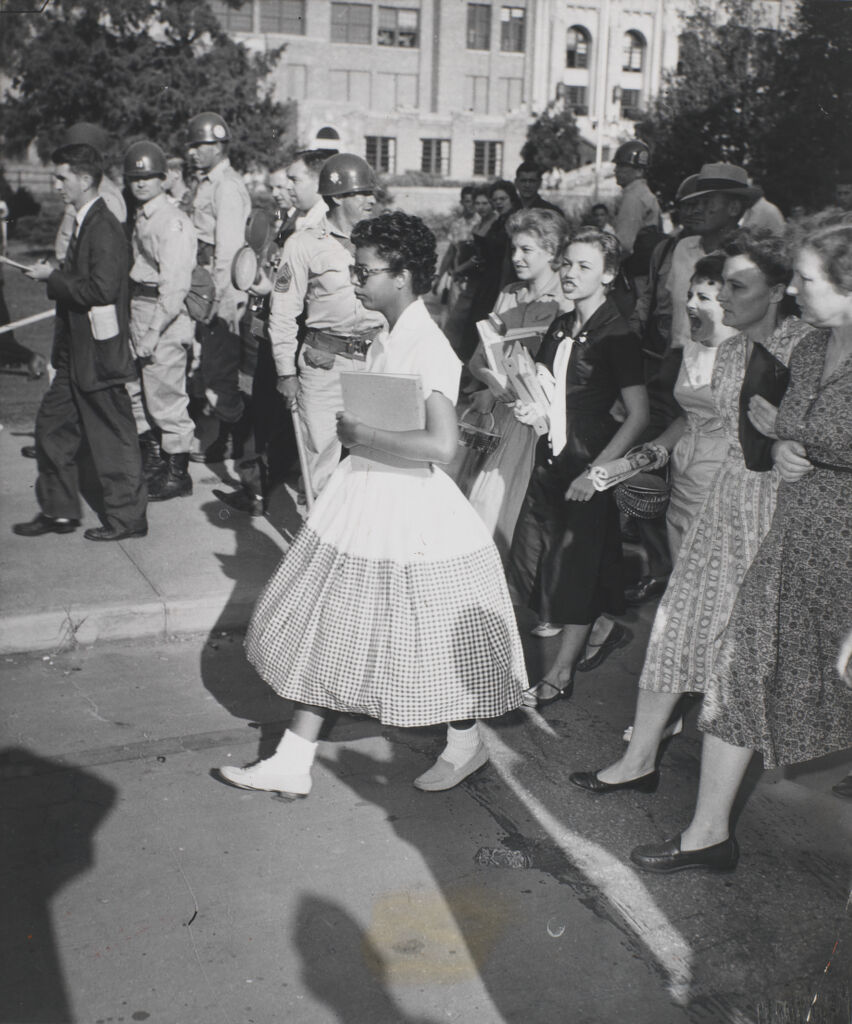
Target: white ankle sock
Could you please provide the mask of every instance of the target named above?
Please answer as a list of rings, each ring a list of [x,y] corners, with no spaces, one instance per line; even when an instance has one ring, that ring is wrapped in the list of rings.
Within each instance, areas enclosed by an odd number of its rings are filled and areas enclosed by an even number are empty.
[[[480,744],[480,736],[477,724],[465,729],[458,729],[448,724],[447,731],[447,745],[440,756],[457,768],[469,760]]]
[[[287,729],[270,760],[275,762],[277,767],[293,774],[309,773],[311,769],[316,753],[317,743],[305,739]]]

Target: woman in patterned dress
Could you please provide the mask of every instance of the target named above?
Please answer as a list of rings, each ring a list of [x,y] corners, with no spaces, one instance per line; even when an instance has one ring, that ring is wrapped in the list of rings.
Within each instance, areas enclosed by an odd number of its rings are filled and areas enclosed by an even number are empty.
[[[790,383],[777,418],[773,455],[781,480],[773,523],[742,584],[706,694],[698,726],[705,732],[697,806],[688,828],[663,844],[636,848],[630,857],[646,870],[665,872],[693,867],[734,868],[739,850],[730,830],[730,811],[754,751],[761,751],[765,768],[796,764],[852,745],[852,692],[837,658],[852,623],[852,280],[852,216],[806,234],[797,254],[790,293],[796,295],[803,318],[818,329],[801,342],[790,359]]]
[[[311,770],[319,732],[329,709],[374,716],[387,725],[415,727],[449,722],[447,744],[436,764],[414,782],[418,788],[431,791],[450,788],[488,762],[475,719],[499,716],[517,707],[526,678],[522,651],[499,557],[485,526],[446,474],[434,465],[449,463],[457,447],[455,406],[461,365],[419,297],[430,289],[436,261],[434,236],[418,218],[395,213],[359,223],[352,233],[356,261],[352,272],[360,302],[384,314],[391,330],[371,345],[366,368],[377,373],[419,375],[425,400],[425,428],[402,432],[369,427],[348,413],[338,413],[338,436],[351,455],[341,463],[258,601],[246,637],[247,658],[275,691],[297,704],[292,722],[273,756],[246,768],[222,767],[219,775],[232,785],[304,796],[311,790]]]
[[[596,492],[588,472],[593,464],[622,457],[647,427],[649,415],[639,342],[607,293],[620,263],[620,246],[615,236],[585,228],[574,235],[563,250],[560,271],[561,288],[575,308],[554,320],[538,352],[537,362],[551,374],[555,383],[549,411],[549,433],[538,439],[536,463],[517,523],[510,552],[508,574],[514,598],[536,611],[541,621],[563,626],[559,651],[542,679],[523,696],[526,706],[542,706],[571,693],[575,666],[588,642],[600,644],[618,627],[609,616],[623,613],[623,563],[618,511],[611,491]],[[627,415],[619,424],[609,411],[620,397]],[[516,413],[525,423],[529,411],[518,404]]]
[[[600,794],[627,788],[655,791],[659,778],[656,761],[663,732],[684,693],[703,693],[713,669],[727,620],[743,578],[771,522],[779,480],[778,471],[762,472],[747,470],[739,440],[739,399],[752,342],[760,342],[785,365],[799,340],[813,329],[794,317],[784,319],[779,311],[793,269],[784,243],[773,235],[760,235],[742,231],[725,245],[724,283],[719,297],[725,312],[724,322],[740,331],[717,349],[710,388],[728,440],[728,452],[685,536],[665,593],[658,607],[640,680],[633,732],[626,751],[616,762],[598,771],[573,773],[569,779],[580,787]]]
[[[491,532],[502,558],[507,557],[517,519],[532,469],[536,437],[532,428],[518,422],[509,407],[515,396],[503,388],[490,369],[480,342],[469,363],[470,373],[487,387],[471,396],[471,408],[479,413],[490,413],[494,419],[493,431],[500,435],[499,445],[483,462],[470,488],[468,498]],[[509,328],[529,328],[529,336],[503,345],[503,356],[510,356],[517,346],[524,346],[534,358],[545,333],[565,302],[555,266],[564,241],[565,220],[559,213],[545,209],[516,210],[507,221],[506,229],[512,244],[512,263],[519,281],[507,286],[499,295],[493,311]]]

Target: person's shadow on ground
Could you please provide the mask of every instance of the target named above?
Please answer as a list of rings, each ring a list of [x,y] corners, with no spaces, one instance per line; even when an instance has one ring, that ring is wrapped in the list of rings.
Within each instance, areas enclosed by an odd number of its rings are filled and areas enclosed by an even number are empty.
[[[4,1024],[52,1024],[74,1020],[63,977],[61,959],[54,932],[50,904],[55,894],[75,877],[91,869],[95,864],[94,836],[117,799],[117,789],[89,772],[63,766],[18,747],[0,751],[0,952],[0,1021]]]
[[[254,519],[248,514],[232,510],[222,502],[210,501],[201,508],[210,521],[224,531],[232,531],[235,543],[233,554],[217,554],[223,575],[233,581],[233,589],[202,650],[200,664],[201,678],[206,689],[234,717],[248,721],[259,729],[259,757],[268,757],[275,749],[291,716],[292,704],[277,695],[257,674],[245,658],[242,645],[244,628],[251,608],[259,597],[260,589],[274,572],[282,557],[284,546],[290,541],[301,522],[294,505],[286,528],[279,528],[284,540],[281,547],[266,533],[256,527]]]
[[[367,934],[342,906],[318,895],[306,894],[301,897],[296,915],[294,943],[302,959],[302,974],[305,983],[319,1002],[328,1006],[340,1024],[391,1024],[437,1024],[436,1020],[420,1016],[409,1016],[402,1010],[387,989],[387,967],[381,952]]]

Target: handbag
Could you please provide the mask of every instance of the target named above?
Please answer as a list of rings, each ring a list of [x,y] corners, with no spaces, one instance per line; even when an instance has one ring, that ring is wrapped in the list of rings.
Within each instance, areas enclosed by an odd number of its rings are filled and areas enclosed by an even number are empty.
[[[747,469],[757,472],[766,472],[772,469],[773,464],[771,451],[774,439],[765,436],[753,426],[748,417],[749,402],[753,396],[760,395],[775,406],[779,405],[786,391],[789,380],[789,369],[761,343],[755,342],[752,346],[739,399],[739,419],[738,430],[740,444]]]
[[[670,463],[666,462],[662,475],[652,471],[638,473],[631,478],[615,486],[613,493],[616,504],[619,510],[629,517],[646,520],[654,519],[664,513],[668,505],[671,491]]]

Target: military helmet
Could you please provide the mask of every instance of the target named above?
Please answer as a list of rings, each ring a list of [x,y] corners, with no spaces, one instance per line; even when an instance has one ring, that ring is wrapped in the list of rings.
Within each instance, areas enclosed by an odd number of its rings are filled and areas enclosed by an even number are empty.
[[[650,163],[650,150],[647,144],[638,139],[633,139],[619,146],[614,155],[613,160],[616,165],[626,166],[643,169],[648,167]]]
[[[214,112],[207,111],[199,114],[190,119],[187,128],[187,145],[191,146],[199,143],[228,142],[231,137],[227,124],[221,116]]]
[[[165,178],[167,169],[165,152],[155,143],[147,140],[143,140],[132,144],[127,150],[124,157],[123,172],[126,180],[134,180],[155,177]]]
[[[372,168],[362,157],[349,153],[340,153],[330,157],[321,167],[318,183],[318,194],[324,197],[332,197],[355,193],[372,193],[376,187],[376,179]]]
[[[61,138],[57,148],[61,149],[73,145],[88,145],[102,155],[109,146],[109,136],[106,130],[90,122],[78,122],[68,128]]]

